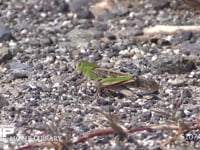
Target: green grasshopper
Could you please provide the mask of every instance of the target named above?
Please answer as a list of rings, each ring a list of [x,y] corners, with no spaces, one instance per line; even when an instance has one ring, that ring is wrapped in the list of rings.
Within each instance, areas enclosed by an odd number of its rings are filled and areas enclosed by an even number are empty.
[[[103,68],[101,68],[97,65],[89,62],[87,61],[83,61],[78,64],[77,70],[85,76],[93,80],[99,81],[98,82],[98,89],[102,88],[111,89],[116,89],[123,88],[130,90],[131,87],[141,88],[146,89],[152,92],[158,91],[159,90],[159,86],[154,80],[142,77],[136,76],[132,76],[128,74],[114,71]]]
[[[131,80],[133,78],[129,75],[120,73],[120,75],[118,72],[110,71],[107,69],[100,68],[98,65],[91,63],[87,61],[82,61],[78,64],[77,69],[80,73],[81,73],[86,77],[90,79],[99,81],[101,85],[105,87],[110,86],[121,83],[125,81]]]
[[[108,78],[113,78],[111,82],[108,81],[111,81],[108,79],[104,79],[107,81],[110,83],[105,83],[104,81],[103,87],[112,87],[125,86],[130,88],[131,87],[139,88],[147,90],[151,92],[155,92],[159,90],[159,84],[152,79],[147,78],[140,76],[132,76],[126,73],[119,72],[110,70],[103,68],[102,68],[98,67],[100,68],[96,68],[92,71],[95,73]],[[124,78],[124,81],[122,82],[119,81],[122,79],[119,79],[116,77],[120,77]],[[112,82],[116,80],[120,82]],[[132,77],[131,79],[129,78]],[[107,77],[108,75],[109,77]]]

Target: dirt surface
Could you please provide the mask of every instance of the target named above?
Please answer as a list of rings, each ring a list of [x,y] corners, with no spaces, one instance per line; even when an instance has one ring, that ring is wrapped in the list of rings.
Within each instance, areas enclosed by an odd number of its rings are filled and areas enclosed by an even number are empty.
[[[170,33],[162,32],[149,35],[143,30],[158,25],[179,26],[187,26],[198,27],[200,20],[198,11],[186,5],[180,0],[126,0],[122,1],[112,0],[19,0],[0,0],[0,17],[1,21],[0,28],[0,98],[1,116],[0,121],[1,125],[11,125],[15,126],[15,132],[7,137],[5,141],[0,140],[0,149],[17,149],[37,147],[36,149],[51,149],[80,149],[97,150],[101,149],[128,150],[190,149],[200,149],[199,139],[199,130],[188,131],[193,127],[198,126],[200,114],[200,71],[199,67],[200,47],[199,31],[195,29],[180,30]],[[87,60],[105,68],[121,72],[144,77],[156,81],[160,86],[158,94],[135,88],[128,94],[113,90],[111,95],[102,92],[99,98],[95,97],[97,88],[94,82],[90,80],[82,84],[76,85],[83,77],[76,69],[76,63],[82,60]],[[122,138],[119,133],[93,137],[84,142],[72,143],[83,136],[101,129],[113,129],[117,132],[105,117],[94,108],[102,109],[103,113],[110,114],[117,124],[128,130],[146,126],[155,128],[151,130],[128,133]],[[66,138],[53,143],[44,142],[46,140],[31,139],[31,137],[48,136],[56,136]],[[173,126],[178,127],[173,131],[182,131],[187,129],[186,139],[182,132],[175,141],[171,141],[164,145],[170,138],[174,138],[175,132],[165,129]],[[29,139],[21,139],[7,140],[11,137],[29,137]],[[193,138],[188,142],[189,135],[198,137],[195,142]],[[174,115],[173,115],[176,105],[182,103]],[[62,140],[65,144],[58,145]]]

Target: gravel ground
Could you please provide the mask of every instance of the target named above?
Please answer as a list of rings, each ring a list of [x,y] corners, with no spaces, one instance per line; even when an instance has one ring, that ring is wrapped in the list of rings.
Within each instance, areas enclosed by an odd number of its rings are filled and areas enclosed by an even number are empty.
[[[98,129],[110,128],[109,124],[101,114],[91,108],[91,106],[99,107],[106,113],[116,116],[115,121],[129,129],[143,126],[167,124],[164,118],[149,110],[158,110],[169,114],[177,101],[181,98],[183,102],[177,114],[178,117],[187,120],[194,120],[200,118],[200,71],[199,67],[200,41],[198,32],[181,31],[171,35],[157,34],[147,38],[137,38],[143,28],[158,25],[198,25],[200,21],[198,12],[184,5],[182,1],[134,0],[119,1],[118,5],[108,4],[100,7],[99,3],[93,0],[74,0],[70,1],[60,0],[10,0],[6,1],[0,0],[1,15],[0,34],[0,77],[0,100],[1,114],[0,123],[6,125],[14,125],[16,129],[16,135],[21,136],[37,135],[46,132],[54,131],[61,135],[71,135],[71,140]],[[77,81],[83,77],[75,70],[75,64],[81,60],[88,60],[106,68],[131,74],[141,75],[153,79],[160,84],[159,94],[150,94],[145,91],[135,89],[133,95],[123,95],[119,93],[110,96],[102,94],[99,99],[95,98],[96,89],[92,81],[87,81],[87,89],[84,83],[76,87]],[[72,145],[72,149],[82,149],[97,150],[101,149],[126,150],[146,149],[153,150],[158,150],[161,144],[173,134],[166,130],[156,130],[149,132],[145,131],[128,134],[127,138],[121,139],[116,135],[111,135],[93,138],[85,142]],[[165,149],[200,149],[199,143],[185,141],[182,134],[177,141],[168,145]],[[20,140],[11,142],[0,142],[0,149],[15,149],[32,142]]]

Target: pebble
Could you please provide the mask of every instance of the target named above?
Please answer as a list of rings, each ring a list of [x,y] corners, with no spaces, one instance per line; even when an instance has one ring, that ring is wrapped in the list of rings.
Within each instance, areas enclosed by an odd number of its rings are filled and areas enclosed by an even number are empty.
[[[2,24],[0,24],[0,42],[7,41],[14,39],[14,38],[9,28]]]
[[[199,49],[200,42],[200,38],[198,38],[195,43],[190,43],[187,41],[182,43],[181,46],[181,52],[187,55],[189,55],[200,56],[200,47]]]
[[[162,56],[158,58],[152,63],[153,68],[152,69],[157,72],[164,73],[166,72],[172,74],[180,74],[190,72],[194,69],[196,68],[195,63],[193,61],[186,58],[184,58],[178,55],[176,56],[177,55],[173,56],[167,55],[166,56]]]
[[[9,63],[9,66],[11,70],[30,70],[31,67],[25,64],[23,64],[19,61],[13,61]]]
[[[6,63],[7,61],[13,57],[13,56],[10,50],[6,47],[2,47],[1,49],[0,47],[0,65],[2,63]]]
[[[186,82],[186,80],[185,79],[177,78],[173,80],[171,80],[171,79],[167,82],[174,86],[184,86]]]
[[[2,107],[9,105],[8,100],[7,102],[6,98],[4,98],[1,94],[0,96],[0,108],[4,108]]]

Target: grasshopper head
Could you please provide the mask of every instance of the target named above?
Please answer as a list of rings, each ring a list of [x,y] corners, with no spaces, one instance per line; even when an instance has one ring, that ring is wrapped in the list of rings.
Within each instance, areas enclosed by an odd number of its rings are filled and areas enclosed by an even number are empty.
[[[78,70],[78,68],[81,64],[81,62],[75,60],[75,62],[74,60],[71,64],[73,69],[74,68],[76,70]]]
[[[78,61],[73,64],[76,66],[73,66],[77,69],[81,64],[81,61]]]

